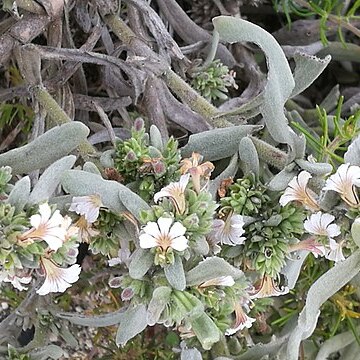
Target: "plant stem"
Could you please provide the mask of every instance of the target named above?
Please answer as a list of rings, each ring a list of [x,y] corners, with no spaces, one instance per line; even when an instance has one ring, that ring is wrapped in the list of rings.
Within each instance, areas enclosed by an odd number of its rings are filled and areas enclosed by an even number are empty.
[[[126,24],[117,15],[107,15],[104,19],[105,23],[110,27],[113,32],[127,47],[132,49],[138,56],[148,57],[151,62],[155,62],[158,64],[158,68],[162,68],[163,70],[161,74],[162,78],[170,89],[178,96],[194,111],[205,117],[210,124],[215,127],[226,127],[234,125],[223,117],[221,117],[214,119],[214,116],[218,114],[218,110],[198,93],[170,68],[168,64],[148,47],[144,42],[140,40]]]

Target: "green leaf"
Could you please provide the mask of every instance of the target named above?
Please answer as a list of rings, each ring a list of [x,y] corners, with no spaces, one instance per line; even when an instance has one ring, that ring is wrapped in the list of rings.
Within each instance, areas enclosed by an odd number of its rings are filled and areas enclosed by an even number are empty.
[[[60,182],[61,176],[65,171],[71,169],[74,164],[76,160],[76,156],[72,155],[69,155],[58,160],[48,167],[43,173],[34,187],[30,195],[29,200],[29,204],[37,204],[44,201],[49,199],[54,192],[58,186]]]
[[[0,155],[0,167],[6,165],[11,167],[14,174],[28,173],[35,170],[47,167],[59,159],[67,155],[77,147],[81,142],[85,140],[89,133],[89,129],[83,124],[79,122],[71,122],[53,128],[43,134],[27,145],[9,151]]]
[[[337,264],[318,279],[309,289],[305,305],[298,318],[297,324],[295,328],[290,334],[286,355],[286,359],[291,360],[297,360],[299,355],[299,349],[301,341],[309,337],[315,329],[321,305],[350,281],[353,277],[359,273],[360,267],[360,250],[357,250],[349,257],[344,261]]]
[[[348,149],[344,155],[344,159],[345,163],[350,163],[348,164],[360,166],[360,136],[357,136],[352,142]]]
[[[216,199],[217,195],[217,191],[219,188],[222,181],[230,177],[234,177],[235,176],[237,172],[239,167],[238,155],[236,152],[233,157],[231,159],[228,165],[223,172],[214,179],[210,180],[209,191],[211,194],[214,200]]]
[[[275,175],[267,185],[268,189],[272,191],[280,191],[284,190],[292,179],[297,175],[297,171],[290,171],[286,168],[285,168]]]
[[[157,126],[151,124],[149,133],[150,137],[150,144],[154,147],[160,151],[163,151],[163,148],[164,146],[161,134]]]
[[[257,44],[263,51],[266,57],[268,70],[267,83],[263,93],[264,97],[259,109],[265,121],[267,128],[273,139],[280,143],[292,144],[292,139],[289,133],[289,129],[284,112],[284,107],[286,100],[288,100],[293,90],[295,83],[287,60],[280,46],[273,36],[260,27],[247,21],[242,19],[224,16],[220,16],[213,19],[214,29],[220,33],[220,39],[231,43],[248,41]]]
[[[360,247],[360,217],[358,217],[353,223],[351,227],[351,233],[353,241],[355,242],[358,247]]]
[[[38,350],[34,350],[29,353],[29,356],[30,354],[32,360],[47,360],[51,359],[56,360],[65,355],[63,350],[59,346],[55,345],[48,345]]]
[[[324,175],[329,174],[332,172],[332,167],[330,164],[326,163],[313,163],[302,159],[298,159],[294,161],[300,168],[309,172],[314,175],[318,175],[320,176]]]
[[[90,161],[86,162],[85,163],[83,166],[83,170],[90,173],[96,174],[100,176],[101,176],[101,173],[97,166],[92,162],[88,162]]]
[[[66,312],[60,312],[56,314],[59,318],[64,319],[74,324],[83,326],[98,327],[104,327],[119,324],[125,313],[124,308],[108,314],[96,316],[87,316],[76,313]]]
[[[120,190],[131,191],[123,185],[115,181],[105,180],[98,175],[80,170],[67,170],[61,178],[61,183],[65,191],[74,196],[81,196],[97,194],[101,197],[103,205],[112,211],[117,213],[126,211],[127,210],[120,200],[120,198],[114,194],[118,194]]]
[[[11,191],[7,200],[11,205],[15,206],[17,212],[23,210],[29,199],[31,186],[30,178],[27,176],[25,176],[17,182]]]
[[[180,360],[202,360],[202,356],[200,352],[195,348],[191,348],[193,349],[182,349],[181,354]]]
[[[294,76],[295,86],[291,94],[291,97],[294,97],[302,92],[310,86],[314,82],[327,66],[331,60],[331,56],[329,55],[322,59],[315,56],[302,53],[295,53],[294,57],[295,63],[295,70],[293,76]]]
[[[129,265],[129,275],[134,279],[142,279],[142,278],[147,272],[153,264],[154,262],[154,255],[147,249],[143,249],[139,248],[132,254],[131,261]]]
[[[263,128],[261,125],[242,125],[226,128],[214,129],[191,135],[188,142],[181,150],[182,156],[185,157],[190,157],[193,152],[198,152],[204,157],[204,161],[208,160],[213,161],[232,156],[238,151],[238,147],[241,139],[246,136]]]
[[[151,210],[151,207],[139,196],[128,188],[127,187],[123,187],[118,193],[120,200],[122,203],[127,209],[129,211],[133,214],[138,221],[141,221],[140,215],[141,211],[147,211]]]
[[[192,330],[195,334],[200,342],[202,346],[205,350],[210,350],[213,345],[220,340],[220,331],[218,328],[208,315],[203,313],[198,317],[190,319]]]
[[[147,324],[147,316],[146,309],[145,305],[140,304],[133,308],[127,310],[122,318],[117,331],[116,338],[116,344],[119,346],[124,346],[127,342],[129,340],[135,336],[140,333],[146,328]]]
[[[239,151],[238,151],[240,159],[241,160],[243,164],[242,168],[244,172],[245,176],[246,175],[250,173],[254,174],[257,179],[259,176],[259,157],[255,146],[252,140],[247,137],[245,137],[241,139],[239,146]]]
[[[159,320],[162,313],[166,306],[169,302],[171,298],[172,288],[165,286],[161,286],[156,288],[153,292],[152,298],[148,306],[147,313],[147,325],[151,326],[155,325]]]
[[[332,337],[324,342],[321,346],[315,360],[325,360],[329,359],[331,354],[337,352],[355,341],[355,340],[354,336],[352,332],[348,331],[337,335]]]
[[[180,291],[184,290],[186,286],[186,282],[184,270],[182,262],[182,259],[178,254],[174,254],[174,263],[169,265],[164,266],[164,271],[166,278],[171,286],[175,289]]]
[[[206,281],[211,280],[223,276],[232,276],[235,280],[243,277],[244,275],[242,271],[234,267],[228,263],[224,259],[217,257],[211,257],[206,259],[201,262],[191,270],[187,272],[186,276],[186,280],[187,286],[193,286],[199,285]]]

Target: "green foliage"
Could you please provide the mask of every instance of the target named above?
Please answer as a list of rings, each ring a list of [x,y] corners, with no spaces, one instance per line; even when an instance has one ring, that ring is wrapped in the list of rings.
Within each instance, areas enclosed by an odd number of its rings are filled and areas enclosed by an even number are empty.
[[[20,103],[8,104],[9,103],[0,104],[0,129],[6,128],[4,127],[14,125],[14,122],[23,123],[22,131],[25,133],[29,133],[34,117],[34,113],[31,107],[24,105]]]
[[[226,100],[227,98],[228,88],[233,88],[237,89],[237,86],[235,82],[235,73],[229,70],[229,68],[221,63],[220,60],[215,60],[208,66],[204,69],[202,67],[200,71],[196,71],[192,74],[193,78],[191,82],[192,87],[200,93],[204,97],[211,102],[215,102],[218,100]]]
[[[344,163],[344,155],[350,143],[360,132],[359,119],[360,121],[360,109],[343,121],[341,117],[341,110],[343,102],[343,97],[340,97],[335,115],[331,116],[327,115],[326,110],[317,106],[317,113],[319,122],[318,133],[318,137],[316,137],[299,124],[293,121],[292,126],[305,135],[309,147],[311,147],[318,162],[328,162],[335,166],[335,165]]]

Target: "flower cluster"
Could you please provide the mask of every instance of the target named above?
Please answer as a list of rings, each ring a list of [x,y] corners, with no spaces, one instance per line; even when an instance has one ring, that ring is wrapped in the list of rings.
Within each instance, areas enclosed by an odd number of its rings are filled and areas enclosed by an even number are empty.
[[[210,101],[218,100],[225,100],[229,97],[225,94],[228,93],[228,88],[233,87],[231,88],[237,89],[238,87],[235,81],[236,72],[229,71],[228,67],[222,64],[219,60],[215,60],[204,70],[194,73],[194,77],[191,83],[192,86],[203,96]]]
[[[360,167],[348,164],[341,164],[334,175],[329,176],[319,195],[310,189],[308,185],[311,176],[307,171],[303,171],[297,176],[292,179],[280,199],[280,204],[284,206],[290,202],[295,202],[302,205],[311,212],[304,224],[304,229],[311,236],[291,246],[290,251],[303,250],[307,250],[311,252],[316,256],[323,256],[328,259],[337,262],[345,260],[343,249],[346,244],[345,237],[340,241],[334,240],[341,235],[341,230],[339,226],[333,223],[335,216],[331,214],[322,212],[320,198],[327,192],[334,192],[338,194],[350,211],[358,209],[360,205],[357,189],[360,185]]]
[[[116,146],[114,160],[114,166],[119,178],[127,184],[134,181],[134,190],[143,198],[148,200],[161,188],[178,177],[180,154],[177,145],[177,141],[172,137],[159,149],[151,145],[148,134],[145,131],[143,119],[139,118],[135,121],[129,140],[119,141]]]

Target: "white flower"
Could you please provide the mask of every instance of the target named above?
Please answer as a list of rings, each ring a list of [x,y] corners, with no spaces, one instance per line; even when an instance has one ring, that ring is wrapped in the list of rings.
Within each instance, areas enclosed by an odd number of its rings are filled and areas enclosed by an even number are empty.
[[[30,222],[33,228],[28,231],[20,236],[18,240],[25,241],[31,241],[35,239],[41,239],[45,241],[48,245],[50,249],[56,251],[62,246],[64,241],[66,240],[68,228],[68,219],[63,217],[57,209],[51,216],[51,210],[50,206],[46,203],[39,205],[39,214],[34,215],[30,217]]]
[[[31,282],[32,278],[31,276],[27,276],[19,277],[21,276],[12,275],[4,271],[4,272],[1,273],[0,278],[0,282],[9,282],[17,289],[21,291],[26,290],[27,290],[27,287],[25,287],[21,284],[28,284]]]
[[[88,222],[92,223],[96,221],[99,215],[99,211],[101,206],[103,206],[101,199],[99,195],[95,194],[96,195],[83,196],[77,197],[73,197],[72,202],[70,206],[69,211],[73,211],[78,214],[83,215]]]
[[[173,182],[168,185],[162,189],[154,195],[154,200],[156,204],[161,198],[165,197],[169,197],[179,214],[183,214],[186,209],[185,194],[185,190],[190,178],[190,174],[186,174],[181,176],[179,182]]]
[[[140,241],[140,247],[146,249],[146,248],[161,247],[162,250],[165,251],[170,247],[177,251],[181,251],[185,250],[188,246],[188,240],[184,235],[186,232],[186,228],[179,222],[174,222],[173,224],[173,219],[169,218],[161,217],[155,222],[148,222],[142,231],[139,237]]]
[[[355,186],[360,186],[360,167],[351,165],[347,163],[341,165],[338,169],[335,174],[331,175],[327,180],[323,189],[324,190],[332,190],[340,194],[341,198],[350,206],[359,206],[359,200]]]
[[[342,252],[342,247],[343,243],[341,242],[339,243],[337,242],[333,239],[329,239],[329,245],[330,249],[326,255],[324,256],[329,260],[333,260],[331,261],[338,262],[346,260]]]
[[[332,238],[340,235],[341,231],[339,226],[335,224],[329,224],[334,221],[335,217],[332,215],[326,213],[318,212],[311,215],[304,223],[304,229],[309,233],[316,235],[323,236],[327,236],[328,238]]]
[[[73,265],[68,268],[62,268],[58,266],[52,261],[45,258],[41,258],[41,263],[46,277],[43,285],[35,292],[40,295],[45,295],[49,293],[58,292],[63,292],[79,279],[79,275],[81,271],[81,267],[77,264]]]
[[[80,242],[89,243],[91,242],[91,238],[96,236],[100,234],[100,231],[96,230],[97,229],[92,228],[92,224],[86,220],[84,216],[80,216],[80,217],[76,223],[76,225],[78,228],[78,241]]]
[[[326,252],[326,247],[320,243],[316,241],[314,237],[309,237],[309,238],[298,242],[298,243],[290,245],[289,250],[289,252],[304,250],[310,251],[314,256],[316,258],[319,256],[325,256]]]
[[[288,186],[285,190],[284,194],[280,197],[279,202],[281,206],[285,206],[287,204],[292,201],[297,201],[301,203],[308,209],[312,211],[319,210],[319,206],[314,198],[316,195],[314,192],[307,188],[308,181],[312,177],[311,174],[306,171],[302,171],[289,182]]]
[[[276,285],[275,279],[271,277],[268,275],[264,275],[262,279],[256,284],[255,285],[253,290],[249,292],[250,297],[251,299],[258,298],[263,298],[268,297],[279,296],[287,294],[289,292],[289,288],[285,286],[280,287],[277,283]]]
[[[232,276],[219,276],[221,277],[214,278],[210,280],[208,280],[199,285],[199,288],[205,288],[211,286],[225,286],[230,287],[234,285],[235,283],[235,282]]]
[[[118,256],[114,258],[109,259],[108,261],[108,265],[111,267],[124,263],[128,263],[131,253],[129,249],[119,249],[118,252]]]
[[[240,215],[232,215],[227,217],[226,222],[221,219],[215,219],[213,222],[213,228],[209,236],[210,239],[214,239],[218,243],[234,246],[243,244],[246,238],[242,236],[246,230],[243,229],[244,223],[243,217]]]
[[[229,336],[235,334],[237,331],[242,330],[246,328],[250,328],[252,325],[252,323],[256,321],[256,319],[249,317],[244,311],[241,305],[238,303],[235,307],[235,317],[236,315],[235,323],[233,327],[226,330],[225,335]]]

